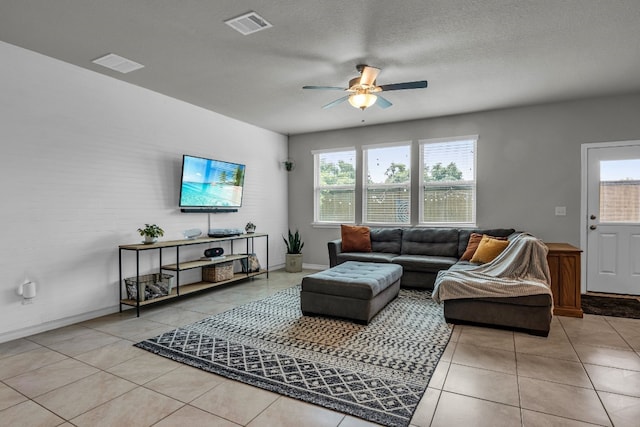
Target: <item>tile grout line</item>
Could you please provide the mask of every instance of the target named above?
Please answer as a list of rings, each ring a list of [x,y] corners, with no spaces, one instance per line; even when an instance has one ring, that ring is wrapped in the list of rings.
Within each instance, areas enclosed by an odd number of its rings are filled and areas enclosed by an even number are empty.
[[[452,351],[451,359],[448,363],[448,366],[444,378],[441,389],[439,389],[438,397],[436,401],[435,407],[431,415],[428,426],[430,427],[433,424],[438,406],[442,397],[442,393],[444,392],[444,387],[450,370],[453,363],[452,359],[459,342],[458,340],[459,336],[454,343],[454,347]],[[464,328],[458,325],[454,325],[452,332],[449,339],[449,344],[451,341],[451,337],[454,331],[459,326],[461,330]],[[425,389],[425,395],[428,388],[428,383],[427,385],[427,389]],[[441,356],[438,365],[442,360]],[[430,379],[434,376],[432,375]]]
[[[612,420],[610,415],[599,394],[593,381],[586,368],[585,369],[585,364],[582,359],[579,353],[576,349],[573,341],[567,331],[564,325],[561,321],[560,324],[571,346],[579,360],[586,375],[589,380],[596,395],[602,407],[606,414],[611,426],[615,425]]]

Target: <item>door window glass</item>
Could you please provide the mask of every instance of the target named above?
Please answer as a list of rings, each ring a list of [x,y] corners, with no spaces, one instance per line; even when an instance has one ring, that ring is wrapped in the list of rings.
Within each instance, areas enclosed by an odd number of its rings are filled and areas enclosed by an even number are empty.
[[[600,161],[600,222],[611,222],[640,223],[640,159],[628,159],[624,160]]]

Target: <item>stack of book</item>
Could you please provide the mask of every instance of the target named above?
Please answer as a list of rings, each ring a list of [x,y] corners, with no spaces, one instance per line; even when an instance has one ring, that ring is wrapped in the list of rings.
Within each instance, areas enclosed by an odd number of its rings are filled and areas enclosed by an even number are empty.
[[[200,260],[207,261],[211,261],[224,260],[225,258],[225,256],[223,255],[219,255],[221,256],[209,257],[204,256],[200,258]]]

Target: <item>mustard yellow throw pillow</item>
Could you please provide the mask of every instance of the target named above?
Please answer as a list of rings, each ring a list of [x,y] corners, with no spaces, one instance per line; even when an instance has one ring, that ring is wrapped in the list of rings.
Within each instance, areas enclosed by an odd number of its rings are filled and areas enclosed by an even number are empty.
[[[470,236],[467,247],[460,259],[462,261],[470,261],[475,253],[482,239],[485,235],[477,233],[472,233]],[[503,237],[487,236],[494,239],[501,240],[507,240],[507,237]]]
[[[481,240],[471,260],[472,263],[487,263],[493,261],[508,245],[510,241],[504,240],[499,240],[486,235],[484,235]]]

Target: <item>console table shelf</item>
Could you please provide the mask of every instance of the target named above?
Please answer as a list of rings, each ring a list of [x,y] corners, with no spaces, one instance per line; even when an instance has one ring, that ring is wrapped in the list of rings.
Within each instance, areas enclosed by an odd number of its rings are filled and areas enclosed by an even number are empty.
[[[254,252],[255,238],[264,238],[266,243],[266,264],[268,268],[268,235],[263,233],[252,233],[235,236],[211,238],[207,237],[201,238],[158,242],[153,244],[131,244],[119,246],[119,266],[120,312],[123,305],[136,307],[137,317],[140,313],[140,307],[182,297],[191,294],[242,280],[248,279],[263,274],[268,274],[267,267],[256,272],[250,272],[234,273],[232,278],[215,282],[205,281],[184,284],[180,284],[180,272],[240,260],[248,260],[249,254]],[[175,285],[168,295],[161,296],[147,300],[140,300],[140,292],[137,293],[137,299],[125,298],[122,291],[127,289],[123,278],[123,252],[135,252],[136,258],[136,283],[140,283],[140,253],[157,249],[159,257],[159,268],[158,272],[171,271],[175,272]],[[180,260],[180,248],[197,245],[225,243],[229,243],[231,248],[230,253],[220,258],[209,260]],[[175,249],[175,263],[169,264],[163,264],[163,253],[164,249]],[[244,253],[234,254],[234,242],[243,243]]]
[[[209,260],[198,260],[182,262],[179,264],[162,265],[162,270],[178,271],[178,270],[182,271],[201,267],[205,267],[213,265],[230,261],[245,259],[248,257],[245,255],[226,255],[223,259]]]
[[[177,294],[177,288],[173,288],[169,295],[159,297],[149,300],[139,302],[140,306],[150,305],[158,302],[172,299],[209,289],[219,286],[267,273],[266,269],[259,272],[255,272],[246,274],[244,273],[235,273],[233,278],[228,280],[217,282],[211,282],[203,281],[180,286],[180,295]],[[135,307],[139,303],[135,300],[129,299],[122,299],[121,304]]]

